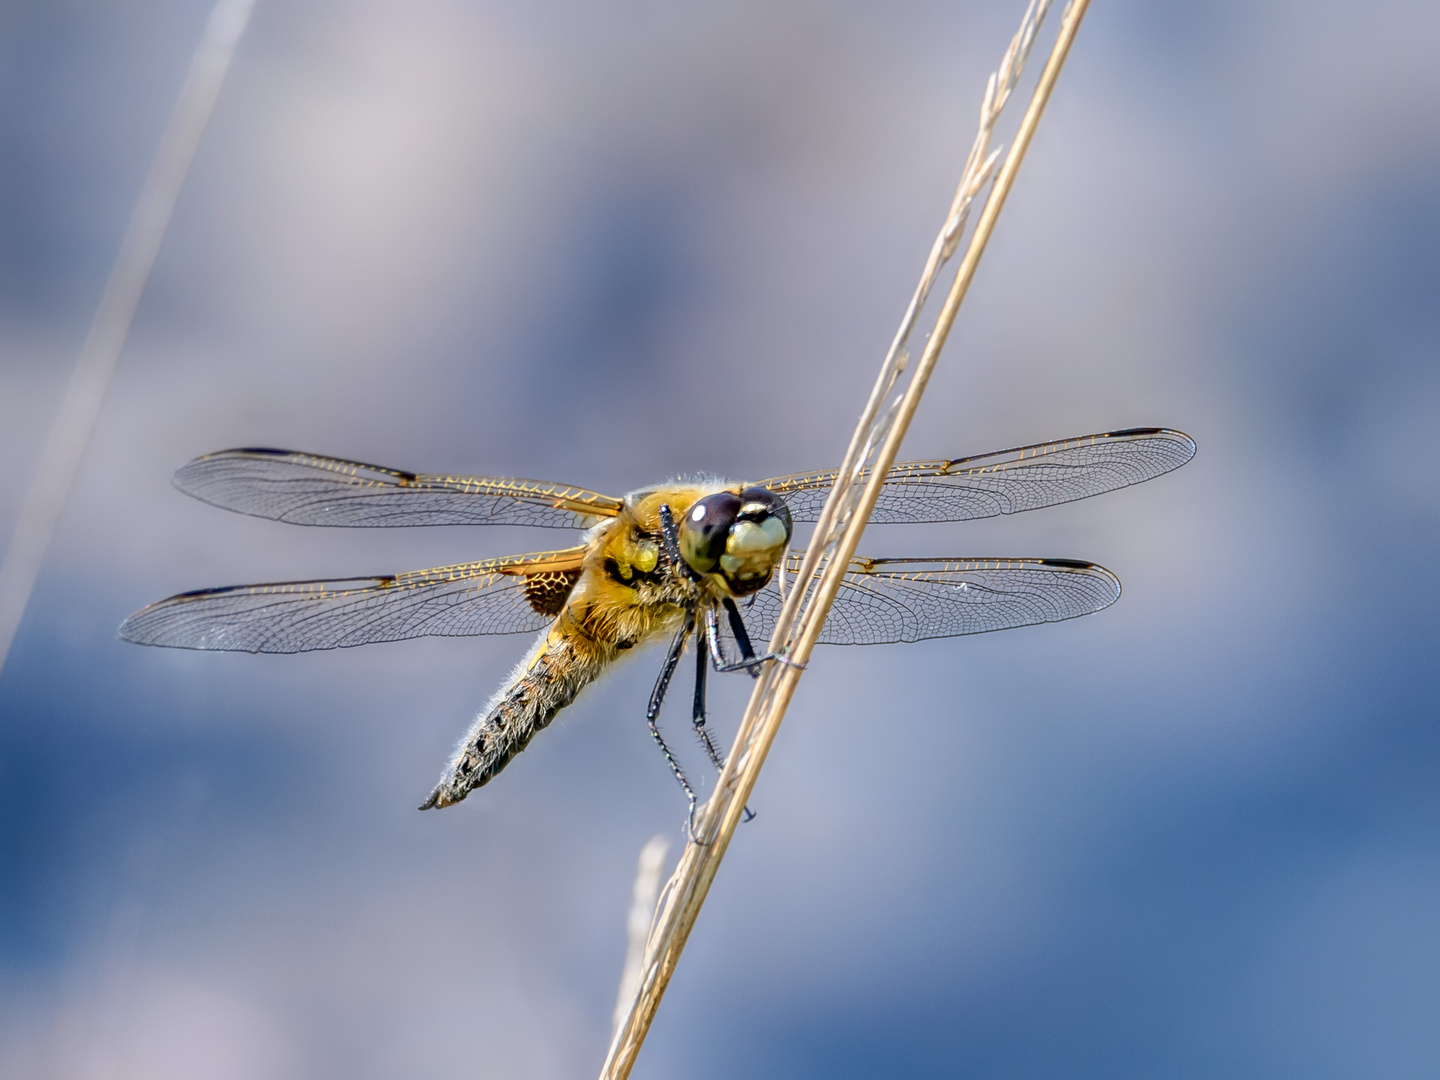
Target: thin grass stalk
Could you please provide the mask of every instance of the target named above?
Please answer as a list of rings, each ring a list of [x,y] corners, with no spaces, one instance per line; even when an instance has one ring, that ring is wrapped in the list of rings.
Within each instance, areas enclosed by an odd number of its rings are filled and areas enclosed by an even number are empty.
[[[801,621],[792,634],[799,639],[792,652],[798,663],[806,662],[822,630],[824,621],[896,456],[984,252],[1072,42],[1089,0],[1073,0],[1063,13],[1061,30],[1016,136],[983,209],[970,242],[911,381],[899,401],[892,424],[870,470],[858,506],[823,573]],[[781,665],[771,665],[770,672],[782,667],[795,673],[790,682],[798,681],[798,670]]]
[[[1089,0],[1071,0],[1062,17],[1060,30],[1014,141],[998,174],[917,368],[903,394],[882,411],[882,405],[909,363],[907,342],[939,270],[957,246],[970,206],[986,182],[999,152],[987,150],[991,129],[1019,77],[1049,0],[1032,0],[1000,68],[987,86],[980,127],[952,207],[864,411],[802,567],[786,601],[770,647],[785,650],[794,664],[767,664],[749,701],[734,748],[713,794],[698,816],[695,832],[661,898],[648,944],[642,982],[623,1025],[614,1036],[600,1080],[627,1078],[765,760],[826,616],[969,286],[1087,8]]]
[[[21,504],[11,541],[0,564],[0,670],[4,664],[68,497],[188,169],[219,94],[235,48],[249,20],[254,0],[218,0],[208,20],[171,118],[146,177],[87,336],[45,444],[37,470]]]
[[[995,73],[990,76],[982,103],[979,125],[947,218],[935,240],[916,289],[900,323],[838,474],[835,489],[822,511],[810,547],[796,577],[797,584],[813,585],[823,560],[834,553],[835,544],[853,517],[862,492],[865,474],[893,421],[896,401],[885,414],[879,409],[906,370],[910,359],[909,341],[937,278],[954,251],[967,223],[973,202],[990,177],[1000,150],[989,151],[990,139],[998,119],[1020,77],[1051,0],[1030,0],[1019,27]],[[773,639],[776,644],[794,646],[790,631],[808,592],[806,588],[797,588],[782,610]]]

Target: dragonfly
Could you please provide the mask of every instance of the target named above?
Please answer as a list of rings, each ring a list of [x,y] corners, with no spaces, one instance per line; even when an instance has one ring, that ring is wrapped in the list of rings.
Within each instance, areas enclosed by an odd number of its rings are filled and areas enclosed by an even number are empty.
[[[130,615],[118,630],[123,640],[146,645],[259,653],[295,653],[422,637],[537,633],[531,648],[472,723],[421,809],[451,806],[493,778],[588,685],[633,649],[670,639],[645,715],[650,732],[694,811],[696,793],[657,725],[672,676],[688,646],[695,654],[694,732],[714,768],[724,760],[706,721],[707,670],[757,672],[765,663],[794,663],[782,653],[756,654],[753,642],[769,640],[784,601],[783,583],[797,573],[805,555],[790,544],[795,525],[815,522],[837,479],[837,470],[796,473],[750,483],[680,479],[614,497],[577,487],[512,478],[412,473],[323,455],[264,448],[239,448],[201,456],[177,470],[173,484],[188,495],[227,510],[304,526],[377,527],[502,524],[586,530],[577,546],[390,575],[234,586],[179,593]],[[859,645],[918,641],[1060,621],[1100,611],[1118,600],[1121,582],[1108,569],[1090,562],[1059,558],[856,558],[851,561],[818,641],[823,644]],[[978,456],[897,463],[888,470],[870,519],[874,524],[952,522],[1012,514],[1082,499],[1152,479],[1188,463],[1197,448],[1188,434],[1167,428],[1134,428],[1018,447]]]

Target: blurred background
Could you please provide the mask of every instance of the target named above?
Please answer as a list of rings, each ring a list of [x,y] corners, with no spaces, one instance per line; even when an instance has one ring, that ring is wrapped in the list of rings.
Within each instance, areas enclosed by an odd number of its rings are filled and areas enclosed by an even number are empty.
[[[1020,2],[854,4],[259,0],[178,207],[0,689],[0,1077],[589,1076],[604,1058],[639,848],[658,831],[679,840],[684,804],[642,721],[659,656],[646,652],[586,694],[495,783],[451,811],[416,813],[455,740],[527,645],[523,638],[428,640],[288,658],[146,650],[116,640],[120,619],[151,600],[198,586],[389,572],[565,544],[569,534],[523,529],[322,531],[228,515],[175,492],[169,473],[197,453],[244,444],[309,449],[407,469],[535,476],[617,493],[688,471],[752,477],[836,464],[954,189],[985,83],[1020,17]],[[1440,8],[1414,0],[1163,5],[1115,0],[1090,14],[903,454],[948,457],[1131,425],[1179,426],[1200,443],[1194,463],[1153,483],[1012,520],[869,531],[870,555],[1060,555],[1101,561],[1126,582],[1114,609],[1074,622],[967,639],[817,653],[638,1065],[636,1077],[1432,1077],[1440,1073],[1440,731],[1435,687],[1440,395]],[[8,533],[211,4],[204,0],[15,2],[0,7],[0,534]],[[713,715],[731,733],[749,680],[712,679]],[[678,705],[667,720],[700,774]]]

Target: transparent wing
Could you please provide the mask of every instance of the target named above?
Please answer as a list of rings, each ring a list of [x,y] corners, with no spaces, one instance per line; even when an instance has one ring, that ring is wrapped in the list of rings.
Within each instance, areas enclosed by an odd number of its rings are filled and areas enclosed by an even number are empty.
[[[583,529],[619,512],[624,501],[575,487],[517,479],[412,473],[320,455],[261,448],[241,448],[205,455],[178,469],[174,477],[175,487],[205,502],[250,515],[302,525],[373,527],[436,525],[512,524]]]
[[[119,636],[134,643],[196,649],[283,653],[327,649],[426,636],[460,636],[533,632],[545,626],[558,613],[580,572],[584,548],[475,562],[392,576],[228,587],[180,594],[142,609],[121,624]]]
[[[876,523],[919,523],[969,520],[1024,511],[1081,499],[1148,480],[1185,464],[1195,455],[1195,442],[1182,432],[1159,428],[1138,428],[1086,436],[957,459],[899,463],[891,468],[870,520]],[[835,481],[836,470],[772,478],[760,483],[785,498],[794,521],[815,522]]]
[[[1076,560],[1028,558],[916,559],[856,559],[844,578],[819,640],[823,644],[882,644],[979,633],[1069,619],[1099,611],[1114,603],[1122,591],[1117,577],[1101,566]],[[739,607],[757,651],[769,641],[783,601],[773,584],[757,594],[753,603]],[[792,552],[787,560],[790,574],[797,572],[804,552]]]

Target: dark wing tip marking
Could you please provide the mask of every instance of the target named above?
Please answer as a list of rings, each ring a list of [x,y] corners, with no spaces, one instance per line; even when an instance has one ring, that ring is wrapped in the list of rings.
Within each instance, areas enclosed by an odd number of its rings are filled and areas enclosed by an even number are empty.
[[[1103,433],[1096,437],[1105,438],[1126,438],[1146,436],[1162,436],[1169,437],[1178,442],[1188,445],[1193,453],[1196,446],[1195,440],[1182,430],[1162,427],[1135,427]]]
[[[1022,454],[1026,451],[1048,449],[1074,443],[1093,443],[1105,440],[1127,441],[1145,438],[1162,438],[1179,445],[1184,451],[1180,460],[1164,471],[1171,471],[1188,462],[1195,454],[1197,446],[1193,438],[1183,431],[1162,427],[1133,427],[1049,442],[1032,444],[981,454],[964,456],[947,461],[947,469],[970,462],[993,458],[1002,458],[1011,454]]]
[[[188,494],[196,494],[186,486],[192,474],[207,465],[246,458],[265,459],[299,459],[311,468],[326,468],[325,463],[335,466],[344,466],[346,471],[358,469],[397,479],[402,484],[415,482],[419,474],[399,469],[309,452],[270,447],[238,447],[199,455],[175,470],[172,476],[172,484]]]
[[[1082,560],[1063,558],[1040,558],[1035,561],[1042,565],[1059,567],[1078,570],[1105,570],[1096,564]]]
[[[1193,437],[1180,430],[1162,427],[1146,427],[1119,430],[1105,434],[1108,438],[1137,438],[1142,437],[1165,438],[1183,447],[1185,451],[1183,456],[1184,460],[1175,466],[1177,468],[1192,459],[1197,451],[1197,444]]]

